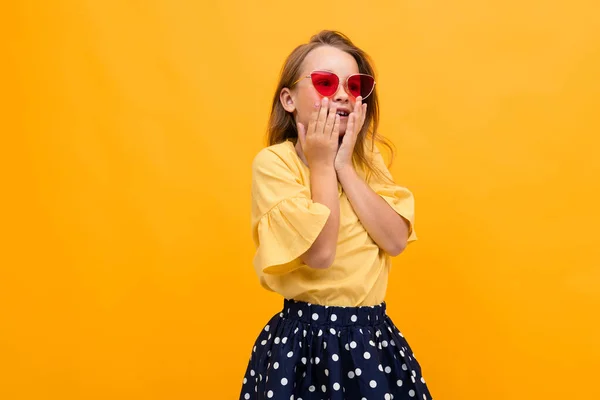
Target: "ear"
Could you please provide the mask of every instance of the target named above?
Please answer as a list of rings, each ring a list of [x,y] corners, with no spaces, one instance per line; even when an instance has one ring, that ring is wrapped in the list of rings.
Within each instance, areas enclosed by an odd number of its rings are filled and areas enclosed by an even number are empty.
[[[293,113],[295,110],[294,97],[293,99],[292,93],[289,88],[283,88],[280,93],[280,101],[282,105],[283,108],[288,112]]]

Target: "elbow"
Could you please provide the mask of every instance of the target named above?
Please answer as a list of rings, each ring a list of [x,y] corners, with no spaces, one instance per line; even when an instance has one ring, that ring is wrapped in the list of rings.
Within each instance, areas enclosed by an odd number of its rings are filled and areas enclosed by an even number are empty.
[[[391,244],[390,245],[388,249],[385,249],[386,252],[392,256],[395,257],[399,255],[406,249],[407,245],[407,241],[408,240],[404,239],[398,241],[398,240]]]
[[[336,254],[334,249],[333,251],[323,251],[304,258],[303,260],[310,268],[317,269],[326,269],[330,267],[333,263],[335,259]]]

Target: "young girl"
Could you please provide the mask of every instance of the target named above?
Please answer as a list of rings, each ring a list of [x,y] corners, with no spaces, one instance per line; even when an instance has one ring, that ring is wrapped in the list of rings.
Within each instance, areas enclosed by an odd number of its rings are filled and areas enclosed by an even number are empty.
[[[297,47],[286,60],[273,102],[269,125],[269,146],[258,153],[253,162],[252,205],[252,229],[256,250],[254,265],[262,286],[283,296],[283,309],[270,320],[256,340],[243,382],[240,399],[247,400],[269,399],[302,400],[325,399],[373,400],[432,399],[409,344],[386,313],[385,295],[391,264],[390,257],[399,255],[416,236],[413,227],[414,204],[411,192],[395,184],[375,143],[387,143],[377,133],[379,116],[373,69],[367,55],[341,33],[324,31],[312,37],[309,43]]]

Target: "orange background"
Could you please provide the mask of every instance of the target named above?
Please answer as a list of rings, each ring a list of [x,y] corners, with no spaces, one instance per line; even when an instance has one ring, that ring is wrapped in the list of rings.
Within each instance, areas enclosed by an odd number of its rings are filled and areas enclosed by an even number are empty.
[[[55,2],[18,1],[2,6],[3,122],[0,164],[2,187],[0,273],[0,399],[235,399],[254,339],[269,317],[280,308],[280,297],[261,290],[253,271],[249,216],[250,162],[262,145],[270,101],[281,64],[292,48],[323,28],[342,30],[374,57],[382,110],[381,132],[391,138],[399,150],[391,170],[399,182],[415,191],[419,240],[395,261],[388,294],[390,313],[415,350],[435,399],[600,399],[597,375],[600,365],[598,312],[600,308],[599,173],[600,28],[597,1],[574,0],[570,2],[498,0],[348,2],[340,4],[312,1],[298,3],[227,1],[65,1]]]

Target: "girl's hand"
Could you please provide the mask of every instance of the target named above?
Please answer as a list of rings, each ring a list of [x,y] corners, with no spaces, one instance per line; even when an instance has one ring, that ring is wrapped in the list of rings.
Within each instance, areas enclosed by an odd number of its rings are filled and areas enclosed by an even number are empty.
[[[362,104],[362,97],[357,97],[353,112],[349,116],[345,134],[344,134],[342,142],[335,158],[334,165],[336,171],[340,171],[345,168],[353,166],[352,159],[354,148],[358,134],[362,128],[365,120],[367,104]]]
[[[314,169],[333,167],[339,141],[339,131],[340,117],[336,114],[337,110],[337,106],[326,98],[323,98],[320,105],[315,105],[315,111],[312,113],[307,130],[302,123],[297,123],[298,136],[304,156],[306,157],[309,168]]]

